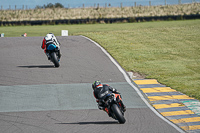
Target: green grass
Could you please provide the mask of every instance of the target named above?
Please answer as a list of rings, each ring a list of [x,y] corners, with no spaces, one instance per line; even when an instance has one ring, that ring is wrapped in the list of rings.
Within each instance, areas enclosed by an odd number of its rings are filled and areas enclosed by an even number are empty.
[[[161,83],[185,94],[196,99],[200,100],[200,31],[200,20],[191,20],[189,21],[174,21],[156,22],[134,23],[110,24],[101,24],[79,25],[67,25],[45,26],[30,26],[8,27],[0,27],[0,31],[5,33],[5,36],[20,36],[22,33],[27,32],[28,36],[44,36],[46,33],[51,32],[55,33],[55,35],[59,36],[62,29],[69,30],[69,35],[84,35],[94,40],[104,47],[120,64],[126,71],[138,72],[142,74],[146,75],[146,78],[152,78],[156,79]]]
[[[79,32],[97,32],[112,31],[113,29],[117,30],[121,30],[123,27],[119,26],[121,25],[120,23],[118,27],[116,24],[82,24],[78,25],[51,25],[33,26],[8,26],[0,27],[0,33],[4,33],[5,35],[5,37],[18,37],[25,33],[27,33],[27,35],[31,37],[32,36],[43,36],[50,32],[54,33],[56,36],[60,36],[61,34],[61,30],[67,30],[69,31],[69,35],[73,35],[82,34]],[[129,28],[127,27],[126,27],[127,29]]]

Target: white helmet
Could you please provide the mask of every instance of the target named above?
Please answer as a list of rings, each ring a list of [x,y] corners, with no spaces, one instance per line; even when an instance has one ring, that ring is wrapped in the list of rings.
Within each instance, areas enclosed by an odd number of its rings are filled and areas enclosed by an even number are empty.
[[[46,35],[45,38],[46,41],[53,41],[54,37],[54,34],[50,33]]]

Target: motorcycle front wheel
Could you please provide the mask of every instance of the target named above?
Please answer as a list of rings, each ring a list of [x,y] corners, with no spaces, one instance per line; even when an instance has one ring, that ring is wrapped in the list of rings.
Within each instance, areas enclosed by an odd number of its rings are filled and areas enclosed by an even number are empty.
[[[124,117],[124,116],[119,108],[116,104],[113,104],[111,107],[112,110],[115,116],[116,117],[120,124],[124,124],[126,121]]]
[[[51,55],[51,60],[54,64],[55,67],[59,67],[60,66],[57,56],[55,52],[52,52]]]

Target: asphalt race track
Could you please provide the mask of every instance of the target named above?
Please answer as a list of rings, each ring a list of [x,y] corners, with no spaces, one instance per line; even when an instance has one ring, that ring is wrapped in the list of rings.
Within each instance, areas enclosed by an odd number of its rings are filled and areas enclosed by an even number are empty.
[[[119,70],[102,50],[89,40],[81,36],[70,36],[66,37],[57,37],[61,45],[61,50],[62,56],[59,68],[54,68],[52,63],[48,61],[46,56],[41,48],[41,44],[43,37],[20,37],[0,38],[0,115],[0,133],[94,133],[148,133],[177,133],[179,131],[159,117],[146,105],[134,89],[126,81],[123,75]],[[109,118],[105,112],[99,110],[95,102],[91,85],[96,80],[100,80],[104,83],[107,83],[119,90],[121,92],[124,102],[127,107],[127,111],[125,112],[126,124],[119,124],[116,120]]]

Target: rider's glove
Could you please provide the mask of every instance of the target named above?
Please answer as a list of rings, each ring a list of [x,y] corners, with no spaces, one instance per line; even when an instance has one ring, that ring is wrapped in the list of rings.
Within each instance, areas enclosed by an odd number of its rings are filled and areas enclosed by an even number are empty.
[[[116,91],[115,94],[120,94],[120,92]]]

